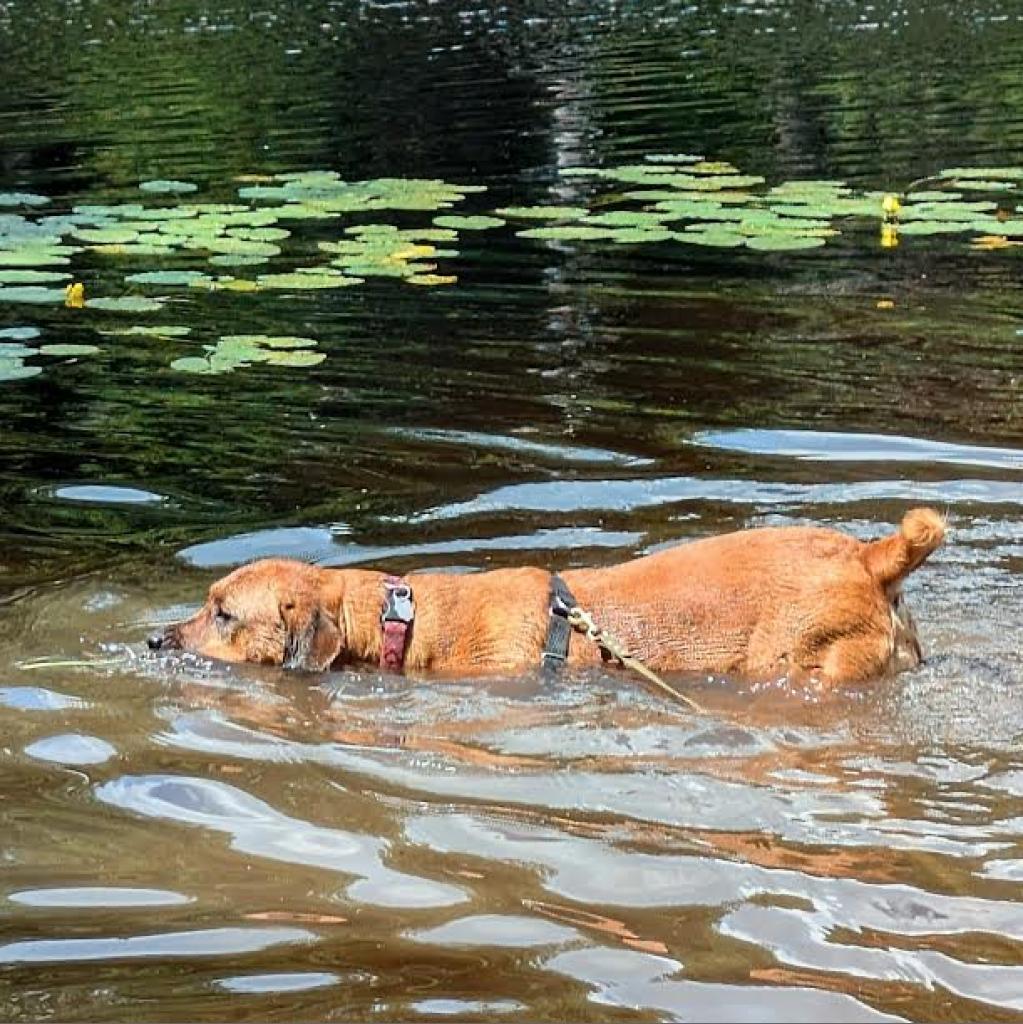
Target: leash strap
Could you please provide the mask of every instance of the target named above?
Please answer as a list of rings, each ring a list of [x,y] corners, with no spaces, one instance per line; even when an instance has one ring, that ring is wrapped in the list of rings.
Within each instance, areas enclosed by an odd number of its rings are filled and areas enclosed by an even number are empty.
[[[570,612],[576,605],[575,599],[564,580],[556,574],[552,574],[550,582],[549,601],[549,622],[547,636],[541,656],[542,671],[546,674],[553,675],[560,671],[567,658],[572,628],[568,617]]]
[[[412,590],[408,583],[399,577],[391,575],[386,577],[383,584],[385,592],[384,605],[381,613],[382,639],[380,659],[380,668],[388,671],[398,673],[402,672],[409,631],[414,620],[414,604]]]

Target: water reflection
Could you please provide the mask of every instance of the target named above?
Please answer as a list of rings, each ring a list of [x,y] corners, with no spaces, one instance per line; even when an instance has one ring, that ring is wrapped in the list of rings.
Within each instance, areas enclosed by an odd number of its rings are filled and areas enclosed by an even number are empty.
[[[315,372],[180,379],[167,368],[192,342],[108,333],[132,319],[3,305],[3,327],[37,324],[62,343],[99,345],[100,355],[0,386],[0,727],[3,731],[3,1008],[10,1019],[484,1019],[918,1020],[1016,1019],[1023,1014],[1019,885],[1023,872],[1020,454],[1018,261],[922,237],[882,251],[874,231],[851,229],[824,250],[798,256],[524,242],[509,229],[461,239],[447,293],[377,282],[363,289],[282,300],[182,292],[168,308],[202,340],[231,331],[315,335],[329,359]],[[1007,3],[837,4],[446,4],[124,3],[1,4],[0,190],[45,192],[56,204],[134,201],[142,178],[194,178],[216,199],[234,199],[237,175],[333,166],[348,180],[412,175],[488,186],[466,206],[589,201],[591,185],[561,169],[642,160],[647,152],[706,152],[772,178],[844,178],[865,189],[900,188],[947,165],[1021,162],[1023,22]],[[609,562],[670,543],[756,524],[826,523],[873,537],[914,501],[948,510],[953,542],[907,585],[931,661],[910,677],[832,695],[706,679],[688,681],[713,715],[696,722],[615,675],[414,685],[370,671],[317,678],[150,656],[140,641],[158,623],[179,618],[226,565],[273,554],[402,570]],[[121,289],[126,264],[92,252],[76,265],[94,295]]]

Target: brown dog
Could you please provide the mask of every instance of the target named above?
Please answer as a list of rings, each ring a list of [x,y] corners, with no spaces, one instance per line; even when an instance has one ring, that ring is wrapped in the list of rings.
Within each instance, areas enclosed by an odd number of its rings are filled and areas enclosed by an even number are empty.
[[[580,606],[656,671],[694,671],[737,675],[751,679],[787,678],[831,683],[863,681],[917,665],[922,659],[914,625],[902,603],[900,583],[942,543],[946,527],[936,511],[921,508],[907,512],[897,533],[866,543],[827,528],[759,528],[688,543],[610,567],[573,570],[561,574]],[[381,621],[386,574],[374,571],[324,568],[290,560],[266,559],[243,566],[213,584],[199,613],[148,640],[153,649],[182,649],[231,662],[254,662],[317,671],[348,663],[379,663],[383,643]],[[550,572],[522,567],[466,575],[424,573],[413,576],[416,615],[404,655],[409,674],[459,676],[518,674],[538,666],[549,625]],[[599,650],[584,636],[573,634],[568,654],[569,665],[599,664]]]

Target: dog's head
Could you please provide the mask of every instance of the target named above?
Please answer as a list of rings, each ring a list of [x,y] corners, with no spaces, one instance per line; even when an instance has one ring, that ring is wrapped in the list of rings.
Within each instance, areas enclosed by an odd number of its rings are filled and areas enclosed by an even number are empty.
[[[342,651],[344,641],[338,607],[326,607],[325,570],[305,563],[281,559],[266,559],[247,564],[212,584],[203,607],[192,617],[148,638],[151,650],[183,650],[231,662],[249,662],[316,671],[327,670]]]

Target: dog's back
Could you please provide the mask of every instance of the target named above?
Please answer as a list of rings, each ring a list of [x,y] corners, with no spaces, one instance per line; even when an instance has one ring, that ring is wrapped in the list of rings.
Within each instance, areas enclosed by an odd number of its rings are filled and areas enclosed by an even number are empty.
[[[880,675],[895,667],[896,654],[905,666],[905,650],[917,643],[904,635],[908,614],[895,615],[900,584],[944,539],[944,522],[930,508],[910,510],[897,533],[867,543],[830,529],[781,527],[742,531],[681,545],[609,568],[574,571],[563,575],[579,602],[653,666],[666,671],[687,669],[762,677],[787,675],[849,680]]]

